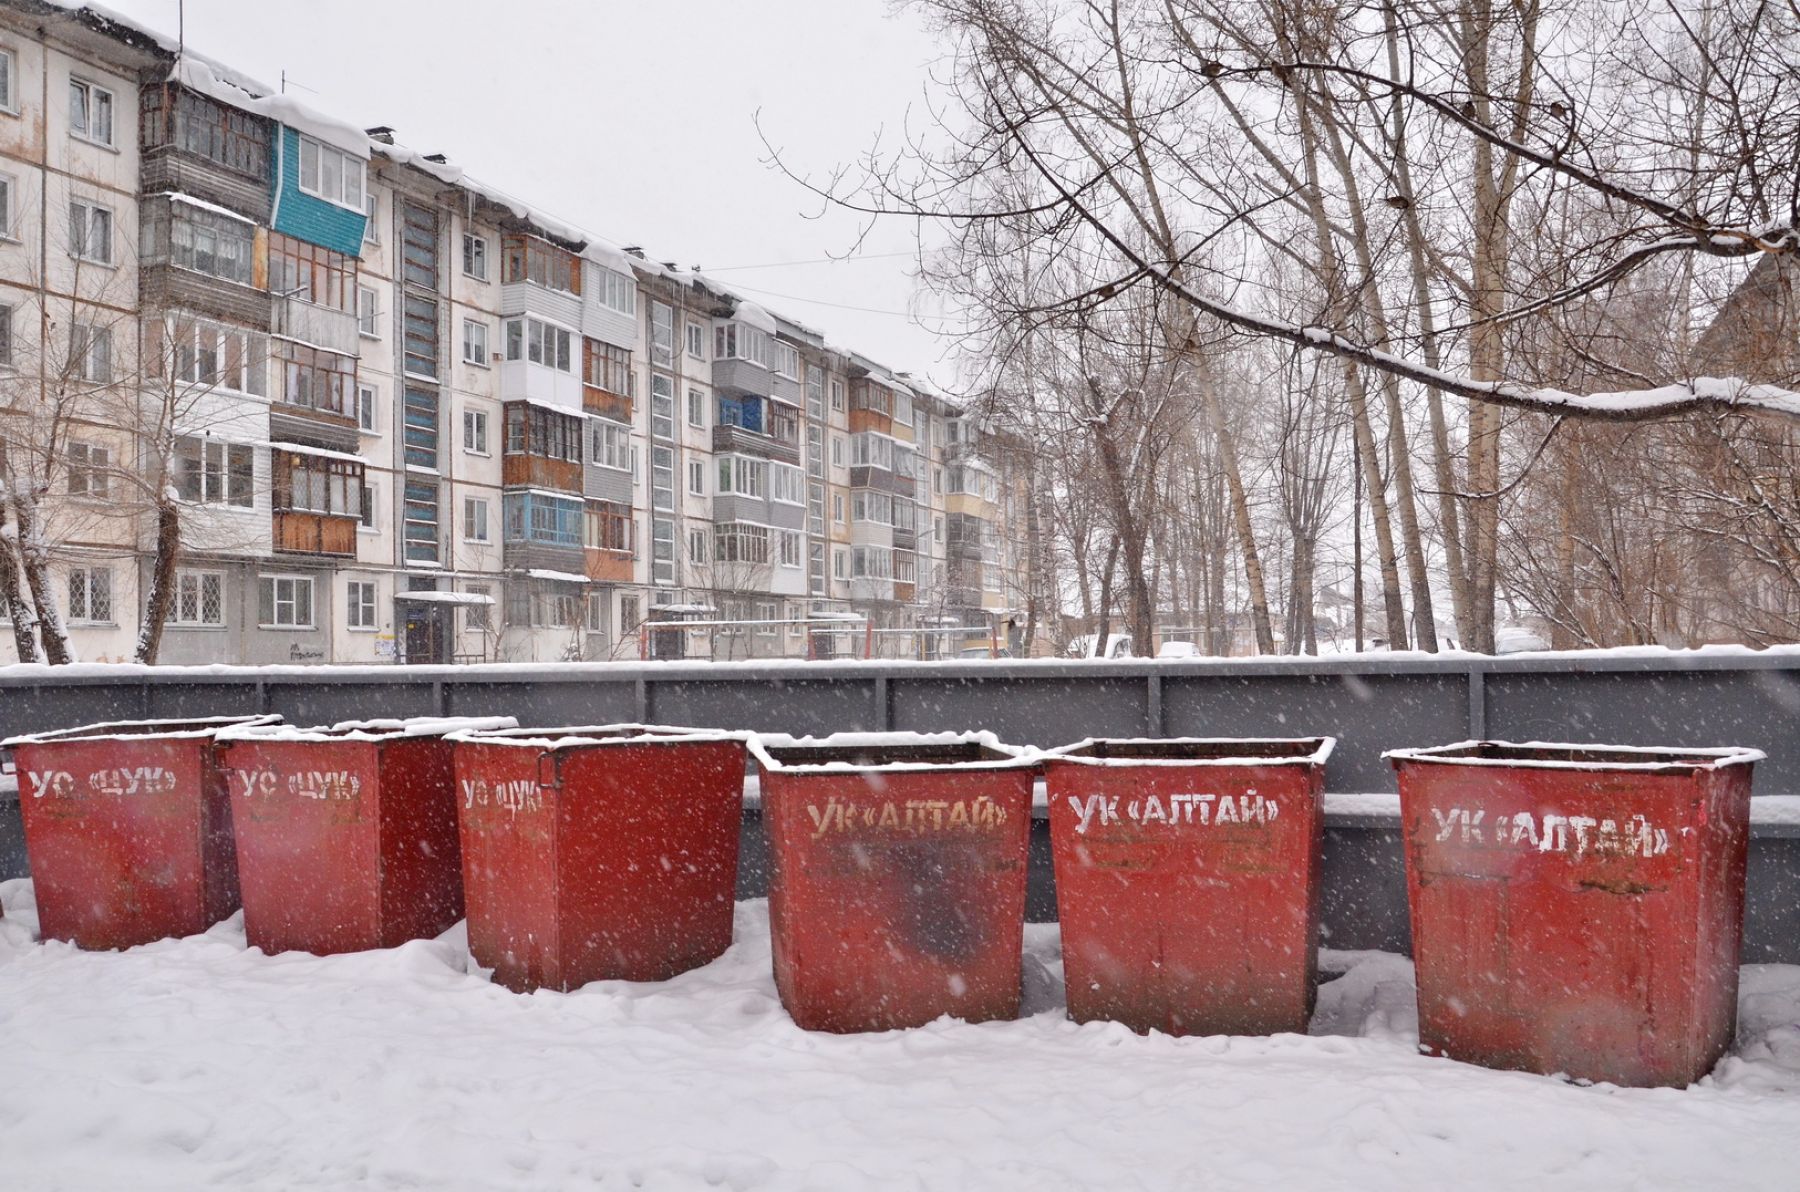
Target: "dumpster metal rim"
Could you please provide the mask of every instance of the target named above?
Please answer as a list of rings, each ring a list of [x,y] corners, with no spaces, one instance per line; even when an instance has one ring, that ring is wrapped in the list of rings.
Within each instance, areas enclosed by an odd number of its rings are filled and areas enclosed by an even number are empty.
[[[217,738],[223,742],[291,742],[324,743],[350,741],[375,742],[418,737],[440,737],[461,731],[503,730],[517,727],[516,719],[509,716],[483,717],[451,717],[384,718],[344,721],[328,726],[303,726],[274,723],[254,723],[237,725],[220,732]]]
[[[86,742],[107,740],[132,741],[163,739],[196,739],[218,737],[231,728],[281,724],[282,716],[275,714],[214,717],[189,717],[101,721],[86,725],[15,736],[0,740],[0,748],[9,749],[19,746],[76,741]],[[140,729],[152,731],[129,732],[109,731],[123,729]]]
[[[812,775],[879,772],[1035,769],[1043,763],[1042,750],[1003,743],[989,730],[967,732],[920,733],[900,731],[835,733],[817,737],[770,733],[752,733],[749,737],[749,751],[763,770],[775,773]],[[900,761],[861,763],[842,761],[811,763],[785,763],[768,752],[770,748],[831,749],[876,749],[899,746],[948,746],[975,745],[1007,756],[955,762],[916,762]]]
[[[1331,735],[1309,735],[1294,737],[1091,737],[1049,749],[1037,751],[1045,761],[1053,760],[1091,766],[1140,766],[1163,767],[1190,766],[1269,766],[1292,765],[1308,766],[1326,764],[1338,740]],[[1268,756],[1252,753],[1239,755],[1198,758],[1158,757],[1084,757],[1074,755],[1074,751],[1096,745],[1146,745],[1169,746],[1194,745],[1257,745],[1318,742],[1318,747],[1312,753],[1301,755]]]
[[[727,742],[746,743],[752,734],[741,730],[724,730],[622,722],[602,725],[512,727],[493,729],[451,731],[444,738],[454,743],[487,744],[536,749],[540,751],[633,744]]]
[[[1701,747],[1647,746],[1535,741],[1517,742],[1493,739],[1481,740],[1472,739],[1439,746],[1388,750],[1380,755],[1398,768],[1404,763],[1502,768],[1515,768],[1596,772],[1709,772],[1765,760],[1767,755],[1761,750],[1744,747]],[[1483,758],[1454,755],[1453,751],[1491,745],[1505,749],[1562,750],[1590,753],[1657,756],[1668,760],[1599,760],[1583,761],[1522,757]]]

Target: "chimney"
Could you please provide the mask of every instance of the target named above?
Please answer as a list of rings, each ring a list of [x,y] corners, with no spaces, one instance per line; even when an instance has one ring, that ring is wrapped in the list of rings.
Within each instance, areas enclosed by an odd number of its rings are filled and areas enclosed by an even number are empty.
[[[366,134],[372,139],[381,143],[391,145],[395,144],[395,130],[388,126],[375,126],[365,130]]]
[[[441,153],[424,155],[423,160],[437,164],[447,164],[447,158],[445,154]]]

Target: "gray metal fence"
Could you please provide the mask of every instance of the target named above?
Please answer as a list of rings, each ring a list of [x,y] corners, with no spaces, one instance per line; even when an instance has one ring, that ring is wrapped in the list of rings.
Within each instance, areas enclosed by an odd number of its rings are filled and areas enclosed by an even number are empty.
[[[1326,780],[1331,792],[1392,792],[1395,782],[1382,750],[1476,738],[1678,746],[1751,746],[1769,754],[1755,774],[1758,796],[1800,793],[1800,649],[1600,652],[1501,658],[1370,654],[1332,658],[1100,662],[984,661],[927,664],[850,662],[790,664],[619,663],[465,667],[157,668],[0,668],[0,736],[113,719],[271,712],[307,724],[376,716],[505,714],[541,726],[631,720],[796,733],[886,729],[927,731],[985,728],[1014,743],[1050,746],[1090,735],[1337,736]],[[1397,821],[1390,817],[1338,814],[1328,819],[1325,922],[1334,945],[1405,948],[1406,917]],[[1800,830],[1760,814],[1752,845],[1746,960],[1800,962]],[[0,807],[0,877],[25,872],[15,801]],[[759,815],[747,818],[741,892],[759,894],[766,880]],[[1055,917],[1042,824],[1034,840],[1031,911],[1036,919]]]

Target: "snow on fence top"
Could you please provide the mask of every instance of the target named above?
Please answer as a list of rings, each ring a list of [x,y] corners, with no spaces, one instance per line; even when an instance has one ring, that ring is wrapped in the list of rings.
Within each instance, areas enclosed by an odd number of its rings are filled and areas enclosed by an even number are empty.
[[[1381,757],[1395,763],[1422,763],[1490,767],[1600,771],[1664,772],[1713,770],[1765,760],[1766,755],[1758,749],[1733,747],[1688,749],[1543,742],[1469,741],[1428,748],[1407,748],[1385,751]],[[1543,754],[1565,754],[1554,758]]]
[[[1126,738],[1089,738],[1041,752],[1045,760],[1066,761],[1090,766],[1161,767],[1214,766],[1324,766],[1336,745],[1336,738],[1327,736],[1292,738],[1202,738],[1198,737]]]
[[[218,736],[233,728],[280,724],[282,718],[277,715],[214,717],[110,721],[0,739],[0,748],[73,740],[139,740],[147,738],[200,738]]]
[[[420,717],[407,719],[388,718],[344,721],[328,726],[303,727],[279,723],[249,722],[227,728],[218,733],[220,741],[296,742],[361,741],[380,741],[413,737],[446,736],[452,733],[513,729],[517,727],[517,719],[510,717]]]
[[[886,772],[954,769],[999,769],[1036,768],[1042,756],[1035,750],[1004,744],[990,731],[960,733],[850,732],[818,737],[796,737],[784,734],[751,734],[748,749],[765,771],[806,774],[857,772]]]

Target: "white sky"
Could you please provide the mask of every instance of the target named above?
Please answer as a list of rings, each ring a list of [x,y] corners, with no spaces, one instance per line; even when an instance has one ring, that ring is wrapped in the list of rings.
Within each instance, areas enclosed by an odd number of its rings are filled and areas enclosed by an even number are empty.
[[[640,244],[653,259],[705,267],[717,280],[891,367],[951,382],[950,342],[934,334],[936,303],[912,283],[917,229],[899,218],[881,221],[853,261],[739,268],[844,256],[856,242],[859,220],[838,210],[816,219],[821,203],[768,165],[755,120],[796,167],[819,176],[869,149],[879,129],[893,145],[907,121],[923,127],[928,68],[938,52],[915,17],[873,0],[307,0],[186,0],[186,38],[191,47],[276,87],[285,69],[294,97],[361,126],[391,125],[401,142],[424,153],[441,152],[472,174],[544,210],[622,244]],[[171,34],[176,33],[178,0],[104,0],[114,11]]]

